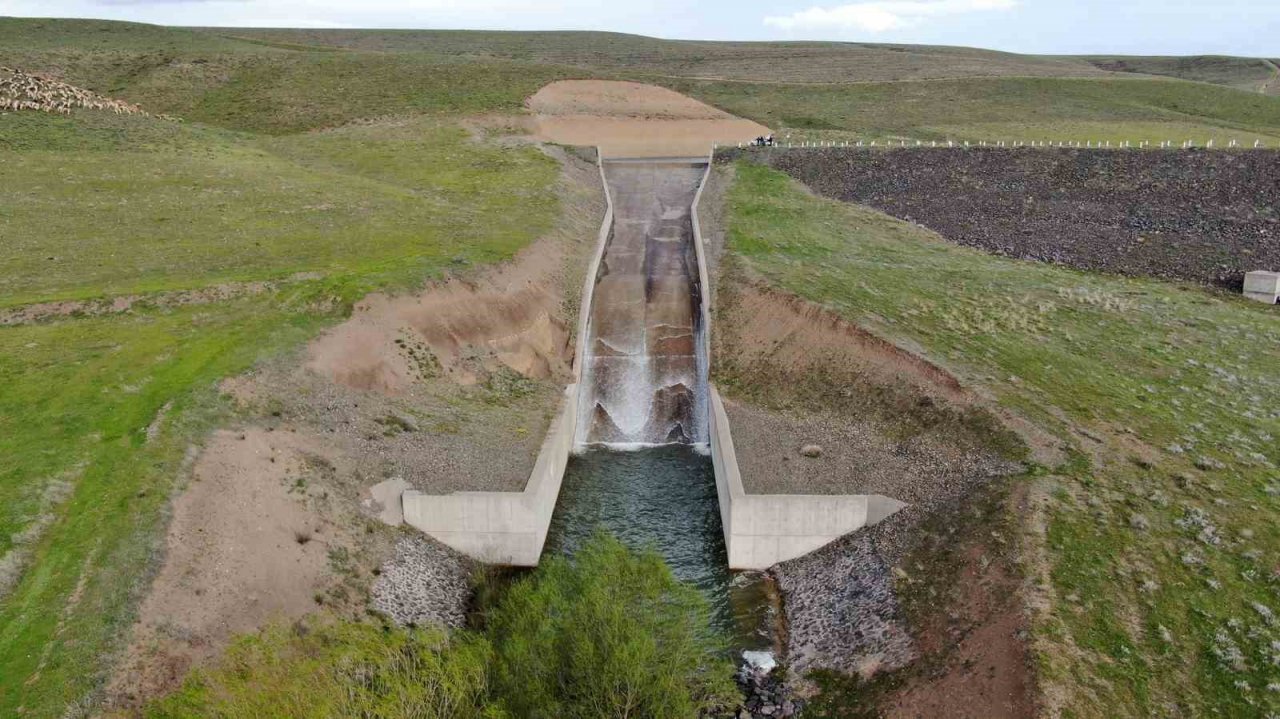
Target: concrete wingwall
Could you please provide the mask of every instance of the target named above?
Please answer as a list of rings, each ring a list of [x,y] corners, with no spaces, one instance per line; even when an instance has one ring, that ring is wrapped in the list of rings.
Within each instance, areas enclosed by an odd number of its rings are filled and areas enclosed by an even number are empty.
[[[708,379],[707,390],[709,406],[708,416],[710,445],[729,567],[733,569],[765,569],[779,562],[800,557],[862,527],[874,524],[906,506],[903,502],[881,495],[809,495],[747,494],[744,490],[737,462],[728,418],[718,392]],[[695,198],[691,213],[695,247],[703,291],[702,316],[703,322],[702,351],[710,358],[712,286],[709,281],[704,244],[698,212],[698,205],[713,167],[709,157],[707,169]]]
[[[606,200],[606,209],[597,240],[595,252],[585,277],[580,306],[573,382],[567,386],[524,490],[520,492],[457,492],[446,495],[432,495],[413,490],[404,491],[401,498],[405,523],[470,557],[488,563],[519,566],[536,566],[539,561],[576,434],[581,374],[581,360],[584,355],[588,320],[596,277],[613,225],[614,211],[613,202],[604,173],[602,154],[597,148],[597,163]]]

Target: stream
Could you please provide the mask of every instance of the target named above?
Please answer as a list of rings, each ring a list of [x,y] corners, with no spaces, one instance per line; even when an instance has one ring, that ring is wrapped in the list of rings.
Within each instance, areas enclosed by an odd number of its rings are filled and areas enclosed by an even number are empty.
[[[760,572],[732,572],[728,569],[711,458],[684,444],[674,444],[632,451],[592,448],[570,459],[544,551],[570,553],[588,539],[597,528],[604,528],[631,548],[655,548],[678,578],[699,588],[711,603],[714,625],[727,635],[734,650],[771,650],[773,646],[773,624],[775,617],[770,584]]]

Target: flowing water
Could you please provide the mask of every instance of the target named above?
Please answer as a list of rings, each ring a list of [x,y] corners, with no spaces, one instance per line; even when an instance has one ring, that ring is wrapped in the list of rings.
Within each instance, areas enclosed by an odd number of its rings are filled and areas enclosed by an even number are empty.
[[[768,597],[769,587],[760,573],[732,572],[728,570],[711,459],[688,445],[675,444],[629,452],[593,449],[570,459],[549,532],[545,552],[571,552],[599,528],[604,528],[632,548],[651,547],[661,554],[677,577],[696,586],[711,601],[714,625],[729,635],[736,649],[771,650],[774,614]]]
[[[731,637],[735,649],[772,649],[773,637],[769,585],[760,574],[732,573],[728,569],[711,458],[696,448],[707,446],[707,362],[701,316],[703,302],[690,209],[707,166],[705,162],[675,161],[605,162],[604,171],[614,205],[614,220],[594,284],[583,351],[577,446],[584,451],[569,461],[548,535],[546,551],[571,552],[600,527],[634,548],[651,547],[663,556],[677,577],[698,587],[712,603],[715,624]]]
[[[582,361],[582,396],[579,411],[578,444],[652,445],[673,442],[705,442],[706,422],[705,359],[702,355],[701,292],[691,221],[691,206],[706,167],[704,162],[606,162],[605,172],[614,206],[614,221],[595,282]]]

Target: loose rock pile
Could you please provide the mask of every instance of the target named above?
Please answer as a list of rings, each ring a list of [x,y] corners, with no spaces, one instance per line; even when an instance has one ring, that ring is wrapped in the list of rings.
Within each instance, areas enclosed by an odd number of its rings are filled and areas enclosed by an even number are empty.
[[[1269,150],[1225,151],[1086,150],[1076,149],[919,148],[884,150],[830,148],[777,151],[751,154],[831,198],[868,205],[896,217],[924,225],[952,241],[1007,256],[1056,263],[1089,270],[1209,283],[1239,290],[1245,271],[1280,268],[1280,182],[1277,174],[1280,152]]]
[[[398,542],[393,559],[384,565],[372,588],[372,606],[402,626],[421,626],[438,625],[454,628],[464,626],[470,590],[470,566],[467,559],[423,535],[404,537]]]
[[[147,114],[139,107],[126,102],[104,97],[90,91],[65,83],[36,75],[29,74],[17,69],[0,66],[0,111],[32,110],[60,114],[69,114],[75,109],[83,108],[112,111],[117,114]]]
[[[916,651],[908,629],[901,615],[890,569],[875,546],[875,533],[873,529],[849,535],[808,555],[776,565],[772,570],[786,599],[788,626],[787,658],[792,675],[802,676],[809,670],[822,668],[867,676],[877,672],[898,669],[914,660]]]
[[[794,696],[790,688],[784,682],[779,671],[767,672],[743,664],[735,678],[745,697],[743,706],[732,716],[738,719],[785,718],[799,715],[804,707],[803,700]]]

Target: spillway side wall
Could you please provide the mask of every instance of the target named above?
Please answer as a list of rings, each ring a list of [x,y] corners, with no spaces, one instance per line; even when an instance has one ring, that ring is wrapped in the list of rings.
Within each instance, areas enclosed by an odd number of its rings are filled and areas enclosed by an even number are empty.
[[[881,495],[748,495],[744,490],[734,448],[729,420],[718,391],[709,381],[712,285],[709,280],[702,233],[698,213],[698,205],[713,166],[711,162],[696,195],[691,213],[702,293],[702,326],[699,351],[706,364],[707,425],[728,562],[731,569],[763,570],[777,563],[802,556],[848,533],[877,522],[906,506],[903,502]]]
[[[412,490],[405,491],[401,497],[405,522],[467,556],[487,563],[517,566],[536,566],[539,562],[568,461],[576,442],[585,347],[588,335],[590,307],[597,274],[613,225],[613,202],[604,173],[602,154],[597,148],[597,163],[606,200],[606,210],[599,233],[594,256],[586,274],[579,311],[578,335],[573,366],[574,382],[566,386],[558,411],[549,428],[523,492],[458,492],[447,495],[431,495]]]

